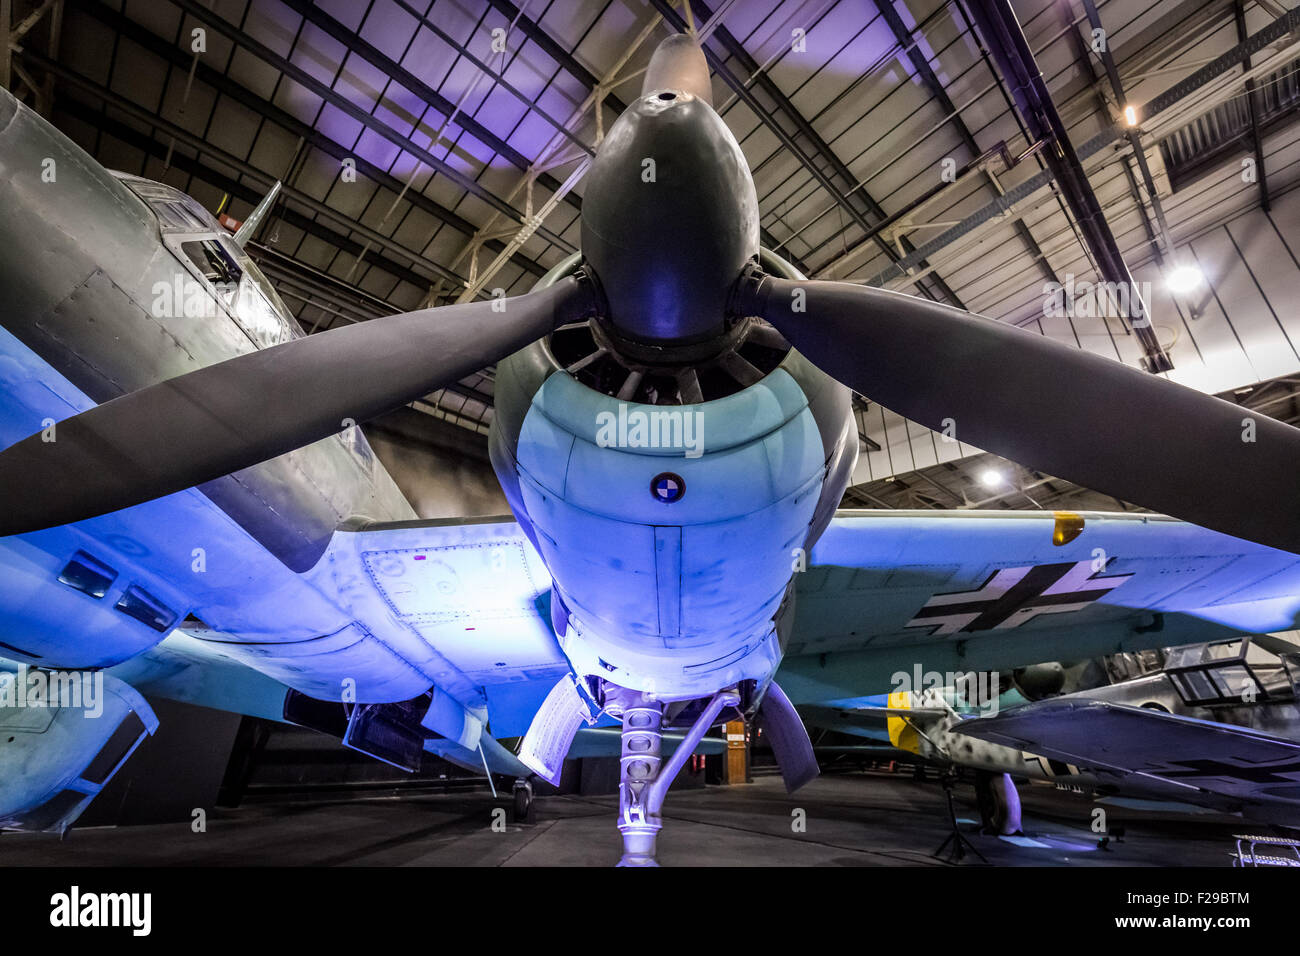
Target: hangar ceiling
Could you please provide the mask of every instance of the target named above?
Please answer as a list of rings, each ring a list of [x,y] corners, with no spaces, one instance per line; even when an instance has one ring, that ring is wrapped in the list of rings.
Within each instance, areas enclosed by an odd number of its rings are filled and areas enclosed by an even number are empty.
[[[306,329],[313,332],[431,303],[523,291],[578,247],[583,174],[604,131],[637,91],[653,45],[670,31],[693,29],[702,37],[713,68],[714,97],[754,170],[765,242],[812,276],[866,281],[959,306],[1135,364],[1163,350],[1176,380],[1287,417],[1300,371],[1300,324],[1289,307],[1300,292],[1300,127],[1300,43],[1293,32],[1276,30],[1242,57],[1224,57],[1286,12],[1268,0],[1011,0],[1032,52],[1120,254],[1150,297],[1151,330],[1083,310],[1045,315],[1050,289],[1098,281],[1098,252],[1052,170],[1054,144],[1036,135],[969,0],[691,0],[434,0],[0,0],[0,14],[10,11],[11,86],[105,165],[172,184],[241,221],[275,180],[284,181],[282,197],[250,248]],[[878,408],[866,397],[859,403],[863,456],[847,499],[872,506],[1115,507],[1114,501],[1002,462],[1002,488],[979,484],[989,458]],[[490,368],[417,403],[420,410],[481,434],[493,417]],[[1192,292],[1173,294],[1164,281],[1175,265],[1196,265],[1206,280]],[[1127,105],[1138,110],[1135,133],[1121,126]]]

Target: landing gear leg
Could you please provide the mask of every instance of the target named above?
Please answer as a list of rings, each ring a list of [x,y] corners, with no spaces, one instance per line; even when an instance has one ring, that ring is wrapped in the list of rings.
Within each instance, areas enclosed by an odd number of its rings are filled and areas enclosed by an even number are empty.
[[[662,704],[638,694],[640,699],[626,707],[623,714],[622,745],[620,763],[620,814],[618,826],[623,838],[624,850],[619,866],[655,866],[657,832],[661,827],[657,806],[651,804],[649,789],[658,778],[661,767]]]
[[[651,696],[627,690],[617,706],[621,709],[623,723],[620,765],[620,811],[618,827],[623,838],[624,850],[619,866],[655,866],[657,835],[662,826],[660,812],[668,787],[723,709],[739,703],[739,694],[732,688],[715,695],[696,720],[672,756],[665,762],[661,756],[663,704]]]

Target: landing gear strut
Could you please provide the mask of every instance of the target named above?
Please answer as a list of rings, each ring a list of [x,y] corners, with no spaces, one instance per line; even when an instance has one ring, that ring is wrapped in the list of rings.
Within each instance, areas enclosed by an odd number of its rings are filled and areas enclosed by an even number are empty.
[[[665,762],[661,755],[663,704],[652,696],[632,691],[624,691],[622,698],[613,705],[621,710],[623,723],[620,765],[620,812],[618,826],[624,840],[624,851],[619,866],[655,866],[656,842],[661,825],[660,812],[667,791],[673,780],[725,707],[737,705],[741,699],[735,688],[721,691],[710,700],[671,757]]]

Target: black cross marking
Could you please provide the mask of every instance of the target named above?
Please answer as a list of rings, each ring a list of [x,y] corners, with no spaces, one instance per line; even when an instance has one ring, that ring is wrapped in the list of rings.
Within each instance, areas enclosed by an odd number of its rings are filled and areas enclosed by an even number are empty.
[[[923,624],[928,618],[945,618],[978,612],[976,618],[961,628],[959,632],[972,632],[992,629],[1005,622],[1019,611],[1091,602],[1103,597],[1131,575],[1099,577],[1103,572],[1096,572],[1088,580],[1097,580],[1101,587],[1050,595],[1043,594],[1077,566],[1075,561],[1035,566],[999,597],[968,602],[932,605],[928,602],[916,614],[908,626]],[[969,592],[951,592],[935,595],[930,599],[950,594],[977,593],[990,584],[1000,571],[989,575],[980,586]]]

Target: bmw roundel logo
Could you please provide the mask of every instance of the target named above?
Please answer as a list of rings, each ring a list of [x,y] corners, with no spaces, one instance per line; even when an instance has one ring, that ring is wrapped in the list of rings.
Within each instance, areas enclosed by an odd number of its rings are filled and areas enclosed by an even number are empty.
[[[685,490],[685,482],[679,475],[669,472],[664,472],[652,479],[650,487],[652,495],[659,501],[663,503],[674,503],[683,497]]]

